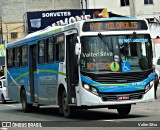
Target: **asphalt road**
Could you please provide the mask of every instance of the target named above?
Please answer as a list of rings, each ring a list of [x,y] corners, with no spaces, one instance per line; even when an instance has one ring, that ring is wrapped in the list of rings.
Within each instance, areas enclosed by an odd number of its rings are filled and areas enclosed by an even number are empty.
[[[117,111],[115,110],[105,108],[101,109],[97,109],[83,110],[78,111],[72,119],[67,119],[60,115],[59,116],[58,110],[59,109],[54,106],[40,107],[41,108],[37,111],[30,113],[23,113],[20,103],[16,103],[11,101],[6,103],[7,104],[3,104],[2,105],[0,101],[0,126],[3,124],[1,123],[10,122],[13,124],[15,122],[15,128],[12,127],[12,129],[17,129],[18,126],[16,127],[16,123],[19,123],[19,125],[23,125],[22,129],[26,125],[28,128],[28,124],[31,127],[36,124],[38,127],[42,126],[42,128],[32,128],[33,129],[41,129],[45,128],[50,129],[53,127],[57,129],[61,128],[66,130],[67,128],[88,129],[92,128],[96,129],[110,127],[108,128],[113,129],[113,127],[120,129],[123,127],[123,129],[128,128],[132,129],[134,127],[141,129],[149,128],[151,129],[160,128],[160,84],[157,91],[158,95],[158,99],[157,100],[145,103],[139,103],[135,105],[132,106],[132,109],[129,115],[124,117],[118,115]],[[8,128],[2,127],[4,128],[0,128],[1,129],[11,129],[7,127]]]

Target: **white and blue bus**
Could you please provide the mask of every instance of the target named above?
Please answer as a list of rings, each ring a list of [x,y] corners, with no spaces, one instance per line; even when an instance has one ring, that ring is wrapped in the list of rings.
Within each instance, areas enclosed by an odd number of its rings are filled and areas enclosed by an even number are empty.
[[[55,105],[59,106],[60,113],[63,113],[65,117],[71,117],[75,109],[107,108],[112,109],[117,109],[118,113],[122,115],[129,114],[132,104],[148,101],[154,99],[154,75],[152,67],[152,46],[150,34],[147,22],[144,20],[140,20],[133,18],[126,18],[104,18],[85,20],[79,21],[68,25],[51,27],[28,35],[24,39],[16,41],[12,43],[8,43],[6,47],[6,51],[8,94],[10,99],[22,103],[22,108],[24,112],[28,112],[34,108],[44,105]]]

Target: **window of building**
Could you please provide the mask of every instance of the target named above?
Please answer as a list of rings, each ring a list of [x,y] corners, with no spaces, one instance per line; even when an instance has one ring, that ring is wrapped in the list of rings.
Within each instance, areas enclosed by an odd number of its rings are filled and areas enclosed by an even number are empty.
[[[22,48],[22,66],[27,66],[28,64],[28,49],[27,45],[23,45]]]
[[[130,5],[129,0],[120,0],[121,4],[121,6],[129,6]]]
[[[45,44],[44,40],[40,40],[42,41],[39,41],[38,48],[38,63],[41,64],[45,63],[45,46],[44,42]]]
[[[13,39],[18,37],[18,32],[11,32],[11,38],[13,38]]]
[[[144,4],[153,4],[153,0],[144,0]]]

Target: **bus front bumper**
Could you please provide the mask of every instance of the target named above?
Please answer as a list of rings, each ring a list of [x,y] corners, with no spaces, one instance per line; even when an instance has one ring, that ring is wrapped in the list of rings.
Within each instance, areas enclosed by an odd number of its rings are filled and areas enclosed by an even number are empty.
[[[154,99],[154,85],[147,93],[143,94],[143,95],[140,99],[136,99],[120,100],[108,101],[104,101],[103,98],[88,91],[83,88],[81,88],[80,95],[80,100],[79,100],[80,102],[77,101],[77,105],[80,106],[97,106],[118,105],[129,104],[133,104],[142,102],[153,101]]]

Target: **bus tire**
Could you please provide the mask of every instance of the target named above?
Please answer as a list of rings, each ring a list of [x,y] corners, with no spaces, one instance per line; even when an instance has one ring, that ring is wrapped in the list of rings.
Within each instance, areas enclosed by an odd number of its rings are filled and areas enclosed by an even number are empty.
[[[3,104],[7,103],[6,102],[6,101],[3,94],[1,94],[2,105]]]
[[[27,99],[25,89],[23,89],[21,94],[21,98],[22,108],[25,114],[26,113],[27,113],[31,111],[32,107],[32,105],[27,103]]]
[[[59,114],[62,115],[63,115],[63,111],[62,106],[59,106]]]
[[[131,109],[131,105],[127,105],[119,107],[117,109],[119,115],[124,116],[129,114]]]
[[[71,118],[73,115],[73,107],[69,106],[68,104],[68,100],[67,95],[65,89],[62,94],[62,110],[64,117],[69,118]]]

